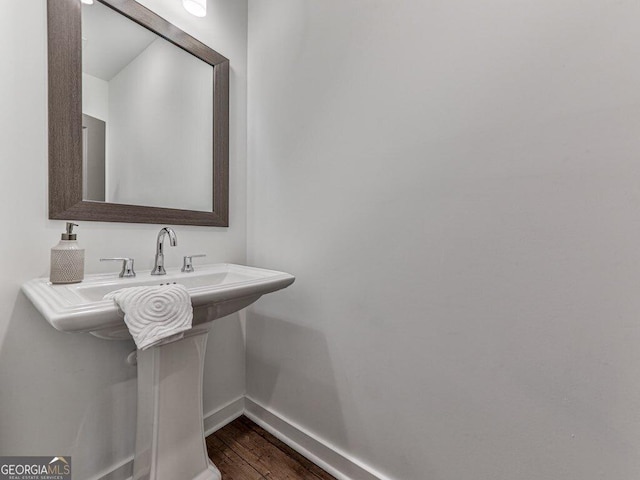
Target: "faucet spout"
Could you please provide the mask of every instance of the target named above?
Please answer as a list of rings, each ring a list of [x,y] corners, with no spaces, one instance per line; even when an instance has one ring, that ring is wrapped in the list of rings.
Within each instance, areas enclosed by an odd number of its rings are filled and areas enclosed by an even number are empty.
[[[166,227],[165,227],[160,231],[163,232],[169,236],[170,244],[172,246],[177,246],[177,237],[173,229]]]
[[[165,275],[166,271],[164,267],[164,240],[167,235],[169,236],[170,246],[177,246],[177,237],[174,230],[168,227],[163,227],[159,232],[157,237],[156,248],[156,252],[154,266],[151,275]]]

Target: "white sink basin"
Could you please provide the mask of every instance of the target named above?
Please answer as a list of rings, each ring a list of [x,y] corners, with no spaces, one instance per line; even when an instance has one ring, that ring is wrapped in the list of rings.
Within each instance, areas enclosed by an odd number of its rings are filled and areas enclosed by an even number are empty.
[[[186,273],[168,271],[165,276],[151,276],[149,271],[139,272],[136,278],[119,278],[117,274],[106,274],[87,275],[82,283],[63,285],[52,285],[47,278],[35,279],[24,284],[22,290],[49,323],[58,330],[68,332],[88,332],[99,337],[109,339],[125,339],[130,337],[123,319],[123,314],[111,300],[103,300],[105,294],[126,287],[159,285],[169,283],[178,283],[184,285],[190,294],[194,310],[193,327],[197,326],[239,310],[251,304],[264,294],[283,289],[294,282],[295,277],[287,273],[231,264],[198,265],[196,272]]]

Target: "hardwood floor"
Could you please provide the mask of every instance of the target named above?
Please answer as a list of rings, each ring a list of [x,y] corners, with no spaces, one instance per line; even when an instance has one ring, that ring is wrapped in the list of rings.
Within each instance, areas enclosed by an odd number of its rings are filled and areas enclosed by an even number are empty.
[[[206,438],[208,455],[221,472],[223,480],[336,480],[336,479],[257,425],[246,417],[242,416]]]

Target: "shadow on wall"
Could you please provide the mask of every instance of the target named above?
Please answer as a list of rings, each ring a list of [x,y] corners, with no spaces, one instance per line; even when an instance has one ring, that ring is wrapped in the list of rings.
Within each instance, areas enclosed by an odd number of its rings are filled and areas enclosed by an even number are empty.
[[[134,450],[137,384],[136,369],[126,363],[126,355],[136,348],[132,341],[105,341],[86,334],[65,334],[52,328],[21,292],[17,295],[0,350],[0,455],[72,455],[74,478],[83,479],[128,458]]]
[[[203,405],[205,416],[215,413],[221,406],[225,405],[243,395],[245,390],[245,343],[240,312],[217,319],[212,323],[208,335],[204,368]]]
[[[342,449],[349,449],[349,436],[343,412],[345,406],[352,412],[357,411],[353,396],[347,395],[340,398],[337,385],[348,380],[336,374],[326,338],[322,332],[304,325],[250,311],[247,320],[247,393],[248,397],[282,418],[310,432],[322,432],[322,440]],[[349,418],[349,428],[359,426],[359,418]],[[308,411],[314,411],[313,424],[309,423]],[[286,417],[278,412],[288,412]],[[348,388],[342,392],[351,392]]]

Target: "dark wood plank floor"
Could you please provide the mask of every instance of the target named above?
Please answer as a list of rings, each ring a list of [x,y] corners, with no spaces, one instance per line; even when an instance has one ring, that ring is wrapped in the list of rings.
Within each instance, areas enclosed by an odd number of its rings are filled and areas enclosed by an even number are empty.
[[[206,438],[206,443],[209,456],[221,472],[223,480],[336,480],[336,479],[244,416],[242,416]]]

